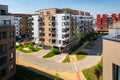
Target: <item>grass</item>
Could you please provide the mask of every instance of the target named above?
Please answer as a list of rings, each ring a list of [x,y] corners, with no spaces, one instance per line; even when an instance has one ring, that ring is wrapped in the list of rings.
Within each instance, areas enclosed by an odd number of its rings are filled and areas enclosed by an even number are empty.
[[[56,54],[51,51],[52,52],[50,52],[47,54],[42,57],[44,58],[49,58],[55,56]]]
[[[77,60],[81,60],[85,58],[87,55],[87,53],[85,52],[79,52],[79,54],[78,52],[76,56]]]
[[[28,46],[21,44],[18,46],[16,46],[16,49],[22,52],[27,53],[37,52],[38,51],[42,49],[40,48],[35,47],[32,45],[26,45]],[[30,50],[25,50],[22,48],[28,48]]]
[[[66,58],[61,62],[66,63],[70,62],[70,60],[69,56],[70,55],[66,56]]]
[[[15,80],[54,80],[52,79],[51,79],[47,77],[32,71],[22,66],[18,65],[16,65],[16,69]]]
[[[89,68],[85,70],[83,70],[83,74],[84,74],[87,80],[98,80],[96,76],[95,73],[95,69],[99,67],[99,65],[103,66],[103,59],[101,59],[101,61],[95,66],[91,68]],[[103,80],[103,76],[104,75],[100,76],[100,79],[99,80]]]
[[[57,48],[52,48],[50,52],[42,57],[45,58],[49,58],[54,56],[58,54],[59,54],[59,49]]]

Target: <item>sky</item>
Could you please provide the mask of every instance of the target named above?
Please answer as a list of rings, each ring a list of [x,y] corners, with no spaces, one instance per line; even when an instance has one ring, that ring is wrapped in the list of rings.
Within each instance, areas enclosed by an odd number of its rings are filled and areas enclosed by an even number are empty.
[[[40,9],[51,8],[70,8],[83,11],[90,12],[95,16],[97,14],[101,14],[105,13],[107,14],[116,13],[120,13],[120,0],[0,0],[0,4],[7,5],[9,6],[9,12],[12,13],[30,13],[28,14],[32,13],[32,14],[36,11]]]

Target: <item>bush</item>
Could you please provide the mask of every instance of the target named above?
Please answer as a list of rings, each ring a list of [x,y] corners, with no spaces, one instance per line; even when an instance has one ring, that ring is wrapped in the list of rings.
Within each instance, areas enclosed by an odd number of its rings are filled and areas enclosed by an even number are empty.
[[[22,45],[20,42],[19,47],[24,47],[23,44]]]
[[[51,52],[55,54],[58,54],[59,53],[59,49],[57,48],[52,48]]]

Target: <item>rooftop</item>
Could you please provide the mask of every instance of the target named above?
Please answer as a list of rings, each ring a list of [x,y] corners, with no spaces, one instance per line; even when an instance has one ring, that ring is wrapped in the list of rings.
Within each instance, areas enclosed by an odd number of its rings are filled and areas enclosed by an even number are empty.
[[[112,34],[103,36],[103,40],[104,39],[115,41],[120,41],[120,33],[116,33]]]

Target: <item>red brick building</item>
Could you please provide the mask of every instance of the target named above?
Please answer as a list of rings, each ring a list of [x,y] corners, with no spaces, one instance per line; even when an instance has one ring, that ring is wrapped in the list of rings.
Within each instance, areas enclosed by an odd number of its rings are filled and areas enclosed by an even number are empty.
[[[120,21],[120,13],[118,14],[109,14],[111,15],[105,14],[97,14],[96,19],[97,30],[100,31],[108,31],[109,26],[112,26],[115,22]]]

